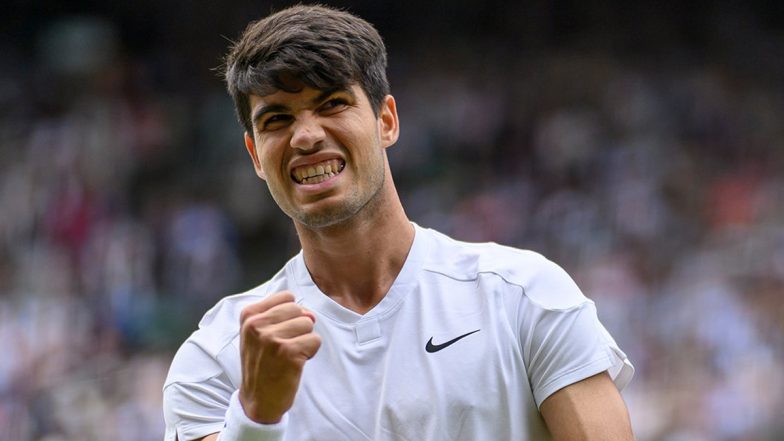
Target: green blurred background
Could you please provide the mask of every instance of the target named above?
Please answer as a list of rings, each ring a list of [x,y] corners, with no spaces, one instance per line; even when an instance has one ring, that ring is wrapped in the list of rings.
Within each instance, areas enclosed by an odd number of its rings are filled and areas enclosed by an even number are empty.
[[[388,154],[403,201],[412,220],[468,241],[493,241],[536,250],[561,263],[596,302],[603,321],[638,368],[635,379],[624,393],[640,441],[784,440],[784,89],[784,8],[779,1],[602,1],[539,1],[327,2],[351,10],[377,25],[389,48],[389,76],[401,117],[401,140]],[[0,440],[162,440],[161,386],[174,351],[218,298],[262,283],[299,249],[289,220],[277,209],[248,160],[231,104],[216,70],[229,43],[251,21],[288,2],[126,1],[4,1],[0,35],[0,335],[6,349],[0,360]]]

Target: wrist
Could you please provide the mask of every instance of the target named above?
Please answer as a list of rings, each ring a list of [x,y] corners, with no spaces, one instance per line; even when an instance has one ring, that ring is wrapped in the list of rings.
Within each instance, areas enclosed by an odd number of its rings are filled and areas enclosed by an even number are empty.
[[[276,424],[281,421],[285,412],[279,413],[266,413],[258,406],[254,404],[243,395],[241,389],[237,393],[238,395],[239,403],[245,415],[255,423],[267,425]]]
[[[239,392],[235,391],[231,396],[225,419],[225,425],[218,438],[218,441],[279,441],[283,439],[283,435],[287,424],[287,414],[283,415],[278,422],[270,424],[259,423],[248,417],[244,410],[239,398]]]

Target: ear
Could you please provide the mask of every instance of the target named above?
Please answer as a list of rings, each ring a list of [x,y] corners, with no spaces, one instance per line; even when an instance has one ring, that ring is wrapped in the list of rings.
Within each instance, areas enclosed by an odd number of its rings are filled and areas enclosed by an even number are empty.
[[[255,146],[254,141],[248,133],[244,131],[244,139],[247,150],[251,157],[256,173],[261,179],[266,180],[266,177],[262,168]]]
[[[399,122],[396,107],[396,103],[394,97],[390,95],[386,95],[382,103],[378,116],[380,135],[380,139],[383,147],[386,148],[395,144],[399,136]]]

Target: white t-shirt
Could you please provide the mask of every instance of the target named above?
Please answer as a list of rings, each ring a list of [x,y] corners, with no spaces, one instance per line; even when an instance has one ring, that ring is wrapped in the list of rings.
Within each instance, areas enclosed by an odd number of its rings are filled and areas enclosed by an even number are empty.
[[[565,271],[539,254],[489,243],[473,244],[456,241],[435,231],[416,226],[415,240],[403,267],[386,297],[364,316],[340,306],[319,290],[309,275],[301,252],[269,281],[248,292],[224,298],[204,316],[198,328],[177,351],[164,386],[165,441],[189,441],[221,430],[230,395],[241,385],[239,346],[239,315],[242,308],[280,290],[292,290],[298,302],[316,314],[315,331],[323,338],[320,350],[305,366],[298,393],[285,421],[274,428],[275,438],[288,441],[431,440],[542,440],[551,439],[537,409],[547,397],[563,387],[606,370],[621,390],[633,376],[633,366],[598,320],[593,302],[585,297]]]

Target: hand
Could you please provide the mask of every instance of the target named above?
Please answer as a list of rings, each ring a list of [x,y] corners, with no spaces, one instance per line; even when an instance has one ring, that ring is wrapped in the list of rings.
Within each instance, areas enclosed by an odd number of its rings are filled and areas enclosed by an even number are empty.
[[[320,347],[321,338],[313,332],[315,321],[313,313],[296,304],[294,295],[286,290],[274,294],[259,302],[245,307],[242,311],[240,319],[240,351],[243,377],[239,397],[245,413],[250,419],[263,424],[272,424],[280,421],[284,413],[290,409],[297,391],[305,362],[314,356]]]

